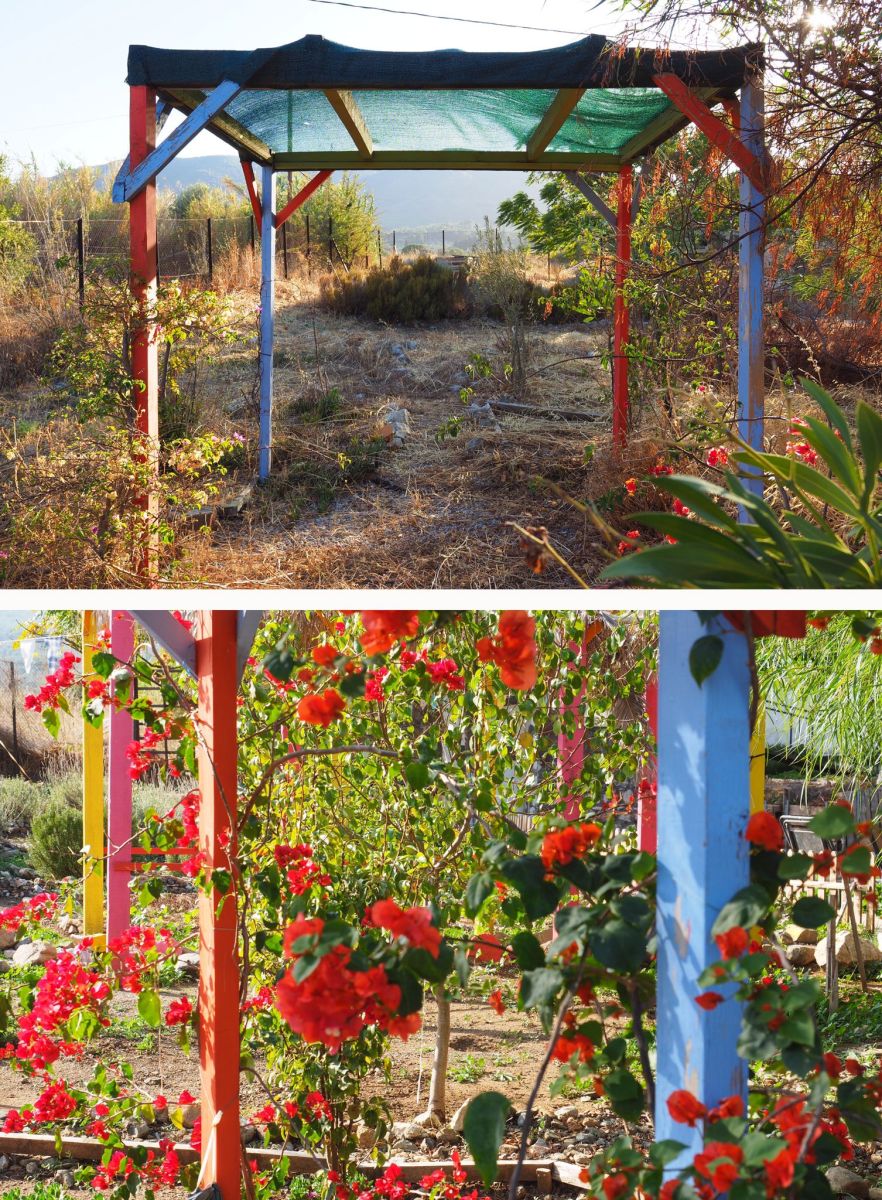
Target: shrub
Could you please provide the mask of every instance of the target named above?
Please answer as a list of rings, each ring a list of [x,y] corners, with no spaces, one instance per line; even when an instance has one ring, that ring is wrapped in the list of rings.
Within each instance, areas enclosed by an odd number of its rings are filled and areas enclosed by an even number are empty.
[[[0,832],[6,834],[22,828],[29,828],[35,817],[45,804],[47,799],[47,790],[45,786],[19,777],[13,778],[0,778]]]
[[[32,827],[29,854],[31,864],[41,877],[52,879],[58,879],[79,874],[81,869],[82,831],[82,818],[79,810],[70,806],[65,800],[56,797],[50,800],[34,820]]]
[[[471,305],[466,274],[462,271],[454,271],[431,258],[421,257],[407,263],[395,256],[386,266],[365,272],[352,272],[344,277],[327,278],[322,285],[322,301],[334,312],[344,315],[365,315],[376,320],[405,323],[421,320],[461,318],[469,316]]]

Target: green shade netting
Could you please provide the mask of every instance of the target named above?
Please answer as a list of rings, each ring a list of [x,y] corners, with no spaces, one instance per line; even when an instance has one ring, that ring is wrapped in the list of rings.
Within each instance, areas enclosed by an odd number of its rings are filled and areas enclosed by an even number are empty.
[[[556,89],[464,89],[415,91],[359,90],[352,93],[377,151],[522,151],[555,98]],[[227,106],[226,113],[267,144],[274,153],[298,153],[352,151],[353,145],[349,134],[322,92],[299,90],[244,90]],[[547,149],[552,152],[615,154],[671,105],[664,93],[652,88],[610,88],[587,90]]]

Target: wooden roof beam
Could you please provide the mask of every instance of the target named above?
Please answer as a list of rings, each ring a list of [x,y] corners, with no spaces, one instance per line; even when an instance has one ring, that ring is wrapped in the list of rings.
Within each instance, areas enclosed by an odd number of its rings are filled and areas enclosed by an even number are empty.
[[[273,152],[269,145],[228,114],[222,111],[212,118],[208,125],[209,130],[239,151],[240,155],[246,153],[256,161],[264,165],[271,165]],[[204,94],[195,89],[175,89],[174,91],[166,89],[166,94],[185,115],[198,106],[204,98]]]
[[[546,150],[580,101],[586,89],[578,88],[562,88],[558,92],[531,136],[527,144],[527,158],[534,161]]]
[[[349,134],[362,157],[369,159],[373,156],[373,142],[362,113],[355,101],[351,92],[343,89],[323,89],[326,97]]]

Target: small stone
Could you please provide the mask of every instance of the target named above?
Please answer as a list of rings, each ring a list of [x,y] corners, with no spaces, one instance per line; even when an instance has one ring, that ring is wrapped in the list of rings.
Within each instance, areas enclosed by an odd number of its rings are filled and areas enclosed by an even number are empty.
[[[420,1152],[419,1144],[413,1141],[407,1139],[403,1139],[392,1144],[396,1152],[410,1154],[414,1154]]]
[[[181,1118],[183,1126],[190,1129],[194,1128],[196,1121],[200,1118],[201,1112],[201,1103],[198,1101],[183,1105]]]
[[[56,947],[50,943],[41,941],[21,943],[16,949],[12,957],[13,965],[41,965],[57,957]]]
[[[813,945],[817,945],[818,941],[818,933],[816,929],[805,929],[795,924],[788,924],[783,930],[787,944]]]
[[[417,349],[418,344],[416,340],[408,340],[405,344],[405,348],[410,351]]]
[[[378,1134],[376,1129],[369,1126],[363,1122],[359,1122],[355,1129],[355,1133],[357,1144],[360,1149],[371,1150],[375,1145],[378,1139]]]
[[[870,1187],[868,1195],[870,1200],[882,1200],[882,1188],[876,1187]]]
[[[249,1122],[242,1122],[240,1134],[241,1144],[247,1146],[259,1138],[259,1132],[255,1126]]]
[[[9,972],[12,968],[10,963],[4,959],[0,959],[0,975],[3,975]]]
[[[440,1117],[434,1112],[427,1110],[413,1118],[412,1124],[419,1126],[424,1129],[430,1128],[433,1129],[442,1128],[443,1122]]]
[[[568,1105],[557,1109],[554,1112],[554,1116],[559,1120],[566,1120],[578,1116],[579,1110],[577,1106],[573,1105]]]
[[[5,950],[15,946],[16,940],[16,933],[12,930],[4,929],[0,929],[0,950]]]
[[[56,1171],[53,1177],[55,1182],[59,1183],[63,1187],[71,1189],[76,1186],[75,1174],[70,1170],[65,1169]]]
[[[128,1135],[138,1140],[144,1140],[149,1136],[150,1130],[150,1125],[145,1121],[135,1120],[127,1123],[126,1130]]]
[[[859,1200],[869,1200],[870,1186],[868,1182],[851,1170],[840,1166],[833,1166],[827,1170],[827,1180],[832,1190],[835,1195],[849,1195],[855,1197]]]
[[[454,1128],[450,1126],[444,1126],[438,1132],[436,1136],[438,1143],[443,1146],[448,1145],[452,1145],[456,1143],[460,1140],[460,1136]]]
[[[419,1142],[425,1135],[423,1127],[415,1121],[408,1122],[395,1122],[392,1127],[392,1135],[395,1140],[409,1140]]]
[[[586,1130],[579,1134],[578,1134],[574,1140],[576,1144],[595,1144],[598,1140],[598,1134],[593,1130]]]
[[[24,1169],[26,1173],[33,1176],[39,1173],[40,1169],[40,1163],[33,1159],[30,1159],[25,1162]]]
[[[199,956],[198,952],[184,952],[176,958],[176,969],[178,973],[198,979],[199,973]]]

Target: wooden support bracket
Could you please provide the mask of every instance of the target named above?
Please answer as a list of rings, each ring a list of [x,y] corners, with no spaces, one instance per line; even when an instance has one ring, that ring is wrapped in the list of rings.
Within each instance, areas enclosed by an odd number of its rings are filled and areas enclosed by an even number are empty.
[[[582,175],[575,171],[563,171],[565,178],[576,187],[595,209],[598,213],[615,232],[617,228],[617,220],[616,216],[607,204],[591,187]]]
[[[252,163],[247,160],[242,160],[241,165],[248,195],[257,228],[260,229],[262,220],[261,203],[256,190],[254,172]]]
[[[692,121],[695,126],[745,174],[759,191],[766,192],[768,185],[768,170],[766,164],[748,149],[737,133],[727,126],[678,76],[671,74],[660,74],[653,77],[654,84],[666,94],[675,106]]]
[[[585,92],[584,88],[562,88],[557,93],[527,143],[527,156],[529,160],[534,161],[539,158],[551,143],[581,99]]]
[[[333,170],[321,170],[307,182],[297,195],[291,198],[281,211],[274,218],[274,224],[276,229],[280,228],[297,209],[302,206],[319,187],[333,175]]]
[[[324,94],[355,144],[359,152],[366,160],[373,155],[373,143],[363,115],[350,91],[342,89],[324,89]]]

